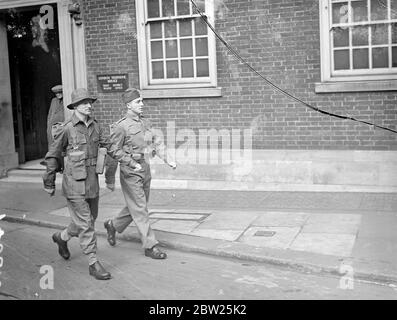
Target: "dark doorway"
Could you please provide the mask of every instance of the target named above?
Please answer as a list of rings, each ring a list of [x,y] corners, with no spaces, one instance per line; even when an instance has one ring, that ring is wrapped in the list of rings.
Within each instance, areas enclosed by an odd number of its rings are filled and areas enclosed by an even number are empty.
[[[52,87],[61,83],[61,72],[58,23],[57,18],[57,4],[51,4],[53,11],[53,28],[41,27],[39,21],[40,17],[46,14],[40,14],[41,6],[37,6],[9,9],[3,12],[6,20],[12,93],[15,140],[16,149],[19,154],[19,162],[23,163],[27,161],[43,158],[47,150],[47,138],[46,134],[47,116],[51,101],[54,95],[51,91]]]

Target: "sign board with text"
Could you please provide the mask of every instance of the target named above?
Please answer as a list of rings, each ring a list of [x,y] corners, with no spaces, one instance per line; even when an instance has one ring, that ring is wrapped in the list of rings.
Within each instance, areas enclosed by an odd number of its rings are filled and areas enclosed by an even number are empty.
[[[124,92],[129,87],[128,74],[110,74],[108,75],[97,75],[98,91],[104,93]]]

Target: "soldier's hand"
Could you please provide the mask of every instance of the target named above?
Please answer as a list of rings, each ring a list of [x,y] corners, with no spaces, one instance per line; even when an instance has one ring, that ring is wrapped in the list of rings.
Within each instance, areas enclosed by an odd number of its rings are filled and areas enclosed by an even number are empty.
[[[44,188],[44,191],[48,193],[51,197],[54,196],[55,192],[55,188],[51,189],[53,188],[50,189],[48,188]]]
[[[169,162],[168,164],[174,171],[177,167],[177,164],[174,162]]]
[[[138,171],[142,171],[142,166],[138,163],[136,163],[134,168],[132,169],[137,172]]]
[[[111,190],[113,192],[115,189],[115,184],[106,184],[107,189]]]

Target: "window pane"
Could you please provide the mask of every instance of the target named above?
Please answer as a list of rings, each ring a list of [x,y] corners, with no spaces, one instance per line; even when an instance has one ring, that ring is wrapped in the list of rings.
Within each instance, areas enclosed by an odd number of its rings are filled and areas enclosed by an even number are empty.
[[[156,23],[150,23],[150,35],[151,39],[155,39],[162,38],[162,23],[154,22]]]
[[[388,49],[387,47],[385,48],[373,48],[372,50],[373,68],[387,68],[388,66]]]
[[[164,23],[165,29],[165,38],[176,37],[177,35],[176,21],[168,21]]]
[[[368,69],[369,67],[369,50],[367,49],[354,49],[353,52],[353,69]]]
[[[195,2],[199,10],[204,13],[205,11],[205,0],[196,0]],[[194,6],[192,6],[193,12],[196,13],[197,13]]]
[[[181,50],[181,56],[184,57],[191,57],[193,56],[193,52],[192,39],[182,39],[184,40],[180,40]]]
[[[332,20],[333,24],[346,23],[348,23],[348,4],[347,2],[343,2],[341,3],[336,3],[332,4]]]
[[[179,21],[180,35],[181,37],[186,36],[192,36],[192,21],[191,19],[185,20],[186,19]]]
[[[162,16],[165,17],[169,16],[173,16],[175,15],[174,6],[174,0],[162,0]]]
[[[397,47],[393,47],[392,50],[392,67],[397,67]]]
[[[397,19],[397,0],[391,0],[391,19]]]
[[[166,57],[169,58],[176,58],[178,57],[178,53],[177,40],[167,40],[166,43]]]
[[[163,79],[164,77],[163,62],[152,62],[152,78],[155,79]]]
[[[190,5],[189,1],[183,0],[177,0],[177,9],[178,15],[190,15]]]
[[[351,3],[352,7],[353,22],[368,21],[368,4],[367,0],[363,1],[355,1]]]
[[[375,45],[384,44],[388,44],[388,26],[386,25],[374,25],[376,26],[372,26],[372,44]]]
[[[148,5],[148,17],[151,18],[159,17],[160,15],[159,4],[159,0],[148,0],[147,7]]]
[[[397,43],[397,24],[392,24],[392,43]]]
[[[197,73],[197,77],[208,77],[209,75],[209,64],[208,59],[199,59],[196,61]]]
[[[154,59],[159,59],[163,58],[163,52],[162,41],[155,41],[151,42],[151,58]]]
[[[208,43],[207,38],[200,38],[196,39],[196,56],[208,56]]]
[[[352,40],[353,46],[357,46],[368,45],[369,41],[369,28],[365,26],[361,27],[356,27],[352,28]]]
[[[371,0],[371,19],[372,21],[385,20],[387,19],[387,10],[388,12],[387,5],[387,0]]]
[[[335,47],[345,47],[349,46],[349,29],[347,28],[336,28],[333,30],[334,46]]]
[[[194,77],[193,62],[193,60],[182,60],[181,63],[182,73],[182,77],[186,78],[187,77]]]
[[[203,22],[201,18],[196,18],[195,21],[195,35],[206,35],[207,33],[207,26],[205,22]]]
[[[349,56],[349,50],[336,50],[338,51],[334,51],[334,60],[335,70],[345,70],[350,69]]]
[[[167,61],[166,66],[167,64],[167,78],[177,78],[179,77],[179,73],[178,62],[176,61]]]

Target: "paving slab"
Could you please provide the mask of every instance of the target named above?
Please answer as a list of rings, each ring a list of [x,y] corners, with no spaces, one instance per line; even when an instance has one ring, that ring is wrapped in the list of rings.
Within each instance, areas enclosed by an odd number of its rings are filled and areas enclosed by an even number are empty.
[[[208,229],[229,230],[239,230],[244,231],[257,217],[259,213],[253,212],[218,212],[220,213],[213,214],[207,218],[205,220],[199,227],[199,229]]]
[[[167,220],[158,220],[158,221],[152,224],[152,228],[155,230],[167,231],[168,232],[184,234],[188,234],[196,228],[199,224],[199,222],[195,221],[185,221],[175,220],[171,221]]]
[[[290,247],[290,249],[300,251],[304,251],[328,255],[331,255],[343,257],[350,257],[352,252],[356,237],[356,236],[348,234],[339,234],[317,233],[300,233],[293,242]]]
[[[357,240],[353,250],[353,256],[358,258],[363,259],[370,257],[375,261],[392,263],[397,271],[397,258],[396,254],[397,250],[397,241],[392,242],[387,238],[365,238],[358,241]]]
[[[206,215],[210,215],[213,211],[208,210],[204,210],[184,209],[177,209],[176,208],[175,213],[186,213],[193,214]]]
[[[238,241],[247,244],[260,247],[265,247],[279,249],[287,249],[293,241],[300,231],[300,227],[251,227],[240,237]],[[274,233],[274,236],[260,236],[260,234],[268,234]]]
[[[68,217],[70,216],[69,212],[68,207],[64,207],[53,211],[48,214],[50,214],[58,216]]]
[[[309,213],[289,212],[265,212],[267,213],[260,214],[257,219],[253,221],[252,226],[271,227],[301,227],[306,221],[309,216]]]
[[[154,219],[158,219],[177,220],[193,220],[198,221],[206,218],[208,216],[206,215],[191,214],[177,213],[174,214],[170,213],[153,213],[149,215],[151,216],[150,217]]]
[[[310,214],[304,226],[303,225],[302,233],[318,233],[341,234],[350,234],[354,235],[358,232],[361,220],[361,214]]]
[[[211,239],[215,239],[231,241],[236,241],[244,231],[243,229],[239,230],[227,230],[211,229],[195,228],[190,234],[190,235],[209,238]]]
[[[358,236],[358,240],[365,238],[377,238],[388,239],[392,242],[397,242],[397,212],[393,213],[375,212],[370,215],[364,215],[361,220],[360,231]]]

